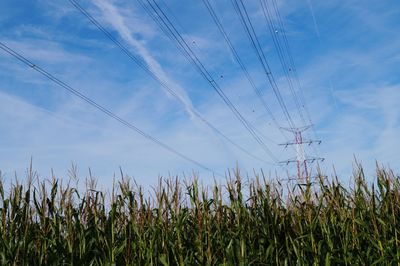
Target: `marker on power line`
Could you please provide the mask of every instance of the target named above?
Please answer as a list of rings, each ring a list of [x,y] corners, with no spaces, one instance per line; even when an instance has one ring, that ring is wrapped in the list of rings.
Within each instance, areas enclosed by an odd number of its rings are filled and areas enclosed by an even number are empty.
[[[291,142],[284,143],[278,145],[282,145],[286,147],[293,145],[295,146],[296,154],[296,158],[280,162],[287,165],[291,163],[296,163],[297,167],[297,176],[299,180],[303,180],[305,178],[309,178],[309,174],[308,163],[313,163],[317,161],[324,161],[324,158],[318,157],[307,157],[304,148],[305,143],[309,145],[316,143],[317,145],[321,144],[321,140],[303,140],[302,133],[303,132],[312,127],[311,125],[299,128],[281,128],[294,134],[295,140]]]

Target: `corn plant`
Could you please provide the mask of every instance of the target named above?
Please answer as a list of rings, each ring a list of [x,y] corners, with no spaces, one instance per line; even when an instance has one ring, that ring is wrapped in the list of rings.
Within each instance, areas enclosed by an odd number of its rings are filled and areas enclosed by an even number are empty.
[[[201,186],[197,177],[190,180],[161,179],[153,191],[145,192],[137,183],[121,173],[121,181],[115,181],[111,193],[97,190],[95,179],[90,176],[83,191],[71,184],[74,179],[64,183],[53,174],[51,178],[41,180],[30,167],[25,184],[16,179],[6,186],[4,179],[0,179],[0,265],[382,265],[400,265],[399,231],[400,225],[400,179],[389,169],[377,168],[374,182],[368,183],[361,167],[357,165],[354,172],[352,187],[342,185],[336,176],[328,178],[319,173],[314,179],[287,185],[267,179],[264,173],[244,180],[238,170],[228,176],[225,183],[211,186]]]

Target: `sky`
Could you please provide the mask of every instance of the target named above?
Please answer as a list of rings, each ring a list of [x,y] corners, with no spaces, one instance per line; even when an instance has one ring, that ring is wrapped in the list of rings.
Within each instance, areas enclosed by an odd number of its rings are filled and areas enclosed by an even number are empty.
[[[72,165],[77,165],[80,177],[86,177],[90,169],[101,185],[109,187],[114,176],[119,177],[120,169],[141,184],[154,184],[159,177],[198,175],[204,183],[225,179],[221,176],[238,166],[245,176],[262,171],[269,176],[291,176],[296,174],[295,164],[278,164],[296,156],[295,148],[278,145],[292,140],[294,136],[278,127],[290,127],[288,122],[243,26],[230,0],[209,0],[232,44],[272,114],[268,113],[246,77],[202,1],[155,0],[158,5],[168,17],[206,71],[268,148],[273,157],[257,142],[235,116],[211,85],[167,36],[138,1],[114,0],[76,1],[88,12],[137,60],[167,86],[163,86],[122,51],[67,0],[2,0],[0,4],[0,41],[54,76],[147,134],[189,158],[211,169],[213,173],[167,150],[109,117],[6,53],[0,49],[0,169],[4,178],[23,177],[31,159],[39,175],[44,178],[51,177],[51,169],[58,177],[67,178]],[[314,125],[303,133],[303,138],[322,140],[320,145],[305,146],[306,156],[326,158],[318,166],[329,175],[335,170],[346,183],[352,172],[355,159],[362,163],[368,176],[374,176],[375,160],[399,173],[400,161],[398,133],[400,129],[400,4],[396,1],[354,1],[275,0],[281,19],[272,14],[273,32],[269,31],[268,24],[259,1],[244,1],[250,19],[283,101],[296,126]],[[281,41],[286,37],[294,64],[282,67],[273,38],[273,34]],[[299,79],[294,79],[294,94],[306,106],[298,108],[284,70],[295,70]],[[209,127],[201,117],[230,140],[248,152],[251,156],[239,149]],[[273,0],[266,0],[267,6],[273,11]],[[317,165],[313,163],[310,167],[314,174]],[[300,111],[306,118],[303,122]]]

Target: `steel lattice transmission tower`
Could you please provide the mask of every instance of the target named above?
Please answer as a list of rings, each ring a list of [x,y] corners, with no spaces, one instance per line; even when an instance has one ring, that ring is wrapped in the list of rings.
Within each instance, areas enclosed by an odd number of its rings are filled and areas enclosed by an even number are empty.
[[[297,167],[297,175],[298,179],[302,180],[309,177],[309,172],[308,163],[312,163],[316,161],[324,161],[324,158],[318,157],[308,157],[305,152],[304,147],[305,144],[311,145],[315,143],[316,144],[321,144],[321,140],[304,140],[302,134],[305,131],[312,127],[310,126],[312,125],[298,128],[281,128],[284,130],[291,132],[294,136],[294,141],[285,143],[278,145],[282,145],[286,147],[293,145],[295,146],[296,156],[295,158],[280,162],[285,164],[296,163]]]

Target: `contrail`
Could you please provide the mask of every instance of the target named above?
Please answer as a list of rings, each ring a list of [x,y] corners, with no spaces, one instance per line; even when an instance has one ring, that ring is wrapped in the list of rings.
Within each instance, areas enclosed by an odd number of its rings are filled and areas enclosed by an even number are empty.
[[[313,6],[311,0],[307,0],[308,5],[312,16],[315,30],[316,34],[317,35],[320,42],[321,42],[321,39],[318,25],[316,19]]]
[[[319,29],[315,15],[313,7],[311,0],[307,0],[308,5],[312,16],[315,30],[317,36],[321,46],[322,46],[322,41]],[[332,99],[333,99],[334,105],[337,110],[338,106],[334,89],[333,84],[333,83],[330,77],[329,78],[329,87]]]
[[[189,97],[183,89],[175,82],[169,79],[167,75],[158,62],[149,52],[143,44],[133,37],[134,33],[130,30],[126,24],[123,16],[119,12],[115,6],[106,1],[99,0],[95,0],[94,3],[102,12],[105,18],[117,31],[124,40],[135,48],[135,50],[142,58],[152,72],[159,76],[161,80],[165,81],[167,84],[171,84],[176,94],[184,105],[186,111],[190,116],[192,120],[197,120],[195,115],[193,113],[195,109]],[[163,88],[163,89],[169,96],[169,92]]]
[[[82,13],[100,30],[105,34],[120,48],[121,48],[126,55],[133,60],[154,79],[160,83],[164,90],[168,92],[167,96],[172,95],[184,106],[186,111],[190,114],[190,118],[198,125],[202,127],[205,123],[212,132],[219,135],[233,145],[248,155],[267,164],[274,164],[264,160],[259,157],[252,154],[248,151],[229,138],[209,122],[194,108],[190,99],[182,88],[177,85],[180,90],[180,94],[170,88],[165,81],[168,80],[166,73],[162,69],[159,63],[149,54],[148,50],[144,47],[140,41],[132,37],[134,33],[144,33],[139,31],[137,32],[131,31],[124,22],[125,18],[119,13],[116,7],[111,4],[104,1],[95,0],[95,5],[104,13],[108,13],[106,18],[110,23],[116,29],[123,39],[136,48],[137,52],[142,58],[138,58],[134,55],[118,41],[84,9],[74,0],[68,0]],[[141,25],[135,28],[141,29],[143,25]],[[169,82],[174,84],[176,83],[171,81]],[[196,123],[198,122],[204,122],[202,123]]]

